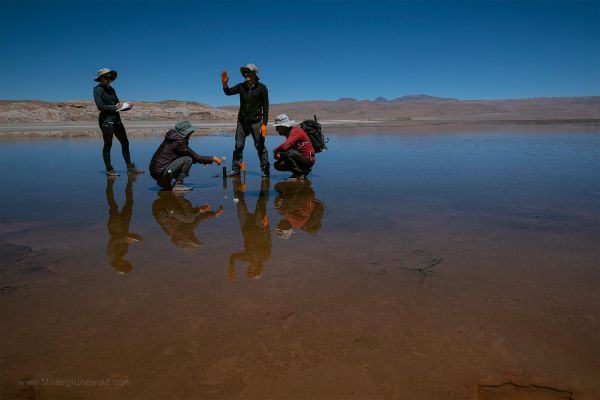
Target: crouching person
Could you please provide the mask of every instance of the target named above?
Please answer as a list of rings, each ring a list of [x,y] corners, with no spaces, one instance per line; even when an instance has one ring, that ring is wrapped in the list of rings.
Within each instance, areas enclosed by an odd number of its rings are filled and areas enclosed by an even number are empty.
[[[315,151],[309,137],[305,131],[298,127],[294,127],[295,120],[290,120],[286,114],[280,114],[275,119],[275,126],[278,133],[286,137],[286,141],[273,150],[275,159],[274,168],[280,171],[292,171],[292,176],[288,179],[300,180],[310,173],[315,161]]]
[[[194,152],[189,146],[189,139],[194,131],[194,129],[189,121],[178,121],[174,128],[166,133],[164,140],[154,154],[150,163],[150,172],[152,177],[156,180],[158,185],[165,189],[170,189],[175,192],[182,192],[191,190],[193,189],[184,185],[184,179],[188,175],[193,163],[210,164],[214,163],[221,165],[221,159],[214,156],[201,156]],[[173,186],[173,179],[175,182]]]

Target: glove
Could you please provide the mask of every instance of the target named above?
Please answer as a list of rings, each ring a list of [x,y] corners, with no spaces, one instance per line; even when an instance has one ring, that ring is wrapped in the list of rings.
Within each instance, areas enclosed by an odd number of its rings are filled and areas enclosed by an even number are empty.
[[[219,157],[214,156],[213,159],[213,160],[217,165],[221,165],[222,161]]]
[[[264,139],[266,137],[267,133],[267,126],[266,124],[262,124],[260,130],[261,135]]]
[[[223,70],[221,74],[221,80],[224,87],[226,87],[228,86],[229,78],[227,73],[226,70]]]

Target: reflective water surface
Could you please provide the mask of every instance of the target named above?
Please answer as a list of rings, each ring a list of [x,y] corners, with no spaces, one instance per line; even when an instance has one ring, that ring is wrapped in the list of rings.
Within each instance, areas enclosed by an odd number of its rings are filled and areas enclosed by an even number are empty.
[[[117,147],[113,149],[113,164],[124,173],[113,180],[103,176],[100,140],[28,140],[0,142],[1,217],[0,221],[1,393],[3,398],[93,399],[348,398],[371,399],[594,399],[600,396],[600,134],[576,132],[555,133],[367,134],[332,136],[328,152],[320,154],[313,175],[305,182],[284,182],[287,175],[275,173],[268,180],[260,179],[256,154],[247,145],[245,159],[249,173],[238,179],[221,180],[219,167],[195,165],[187,182],[195,190],[182,196],[160,191],[148,174],[128,178]],[[233,137],[193,137],[191,145],[199,154],[231,156]],[[160,139],[131,140],[132,157],[139,166],[146,166]],[[280,139],[268,136],[268,147],[275,147]]]

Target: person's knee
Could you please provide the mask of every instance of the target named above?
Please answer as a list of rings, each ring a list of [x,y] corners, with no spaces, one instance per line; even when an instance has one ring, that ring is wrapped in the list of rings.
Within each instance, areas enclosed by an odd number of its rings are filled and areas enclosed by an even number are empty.
[[[182,164],[186,166],[191,166],[193,162],[192,158],[189,156],[183,156],[185,157],[181,157]]]

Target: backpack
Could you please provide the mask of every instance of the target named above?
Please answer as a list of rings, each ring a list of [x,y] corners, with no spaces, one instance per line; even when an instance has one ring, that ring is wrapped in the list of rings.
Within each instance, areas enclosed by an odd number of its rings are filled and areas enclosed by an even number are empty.
[[[302,122],[299,126],[302,130],[306,132],[311,142],[316,153],[318,153],[327,150],[326,144],[329,140],[329,138],[325,138],[322,133],[321,125],[318,121],[315,114],[314,120],[309,119]]]

